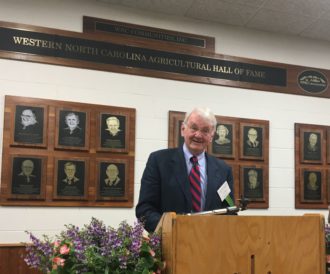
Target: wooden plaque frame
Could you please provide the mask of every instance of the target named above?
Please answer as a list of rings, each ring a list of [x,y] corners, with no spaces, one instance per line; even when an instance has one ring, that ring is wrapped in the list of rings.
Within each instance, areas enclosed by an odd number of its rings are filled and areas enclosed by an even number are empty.
[[[133,39],[118,35],[114,37],[104,34],[87,32],[81,33],[30,25],[6,22],[0,22],[0,39],[4,41],[0,46],[0,58],[60,65],[138,75],[201,83],[235,87],[279,93],[326,98],[330,98],[330,84],[329,86],[330,71],[319,68],[306,67],[231,56],[227,56],[211,52],[196,50],[182,46],[173,47],[165,43],[134,37]],[[303,82],[306,77],[316,77],[322,85],[314,91],[315,87]],[[29,45],[38,39],[43,36],[42,42],[48,45],[48,47],[33,47]],[[192,60],[199,65],[193,70],[190,64]],[[85,49],[81,51],[74,50],[76,46]]]
[[[6,198],[13,200],[44,200],[45,198],[46,175],[47,159],[46,157],[38,155],[29,155],[15,154],[11,154],[9,158],[9,167],[10,165],[9,173],[10,177],[8,191]],[[26,179],[23,170],[23,165],[25,161],[29,161],[33,163],[33,168],[31,165],[32,172],[28,183]],[[13,189],[14,185],[19,188],[22,188],[22,191],[29,191],[36,183],[39,190],[39,194],[19,193],[14,193]],[[37,167],[36,162],[40,160],[40,164]],[[16,171],[14,169],[15,167],[21,169]],[[17,176],[14,176],[14,172]],[[16,184],[15,180],[18,180]]]
[[[262,168],[263,172],[263,178],[264,186],[262,199],[253,199],[248,206],[250,208],[269,208],[269,171],[268,173],[269,165],[269,121],[263,120],[239,118],[216,115],[217,124],[225,124],[232,125],[232,131],[233,152],[229,155],[224,155],[220,153],[214,153],[212,145],[217,137],[216,134],[207,149],[207,153],[221,159],[224,159],[232,168],[234,179],[234,190],[235,198],[238,199],[244,192],[241,171],[241,166]],[[256,126],[263,129],[263,140],[262,144],[263,148],[263,152],[262,157],[241,157],[240,152],[242,148],[238,147],[243,143],[244,137],[242,134],[243,130],[240,130],[242,126]],[[183,139],[181,144],[179,141],[180,137],[181,120],[182,122],[185,116],[185,112],[175,111],[169,111],[168,126],[168,147],[171,148],[183,146]]]
[[[323,148],[324,139],[325,133],[324,135],[324,131],[322,128],[318,129],[314,127],[310,127],[306,126],[307,127],[301,127],[300,130],[300,141],[301,139],[300,146],[300,150],[301,156],[300,154],[301,163],[309,163],[322,164],[324,161],[325,157],[325,153],[323,153],[324,147]],[[313,148],[309,148],[310,146],[309,141],[312,137],[312,135],[315,136],[316,141],[314,150]],[[316,157],[312,155],[314,155],[315,153]]]
[[[119,111],[115,109],[105,112],[99,112],[97,115],[97,132],[98,136],[96,142],[96,147],[97,151],[101,152],[103,151],[117,153],[129,153],[129,134],[130,124],[129,113],[123,109]],[[111,130],[107,126],[107,120],[112,118],[116,121],[119,121],[117,131],[115,136],[111,135]]]
[[[177,147],[183,144],[184,141],[182,136],[181,135],[181,126],[183,122],[185,117],[185,113],[184,112],[174,111],[169,111],[169,116],[168,121],[169,125],[168,134],[168,147],[171,148]]]
[[[241,165],[240,168],[240,195],[250,200],[251,202],[251,206],[249,205],[250,208],[265,208],[265,206],[268,206],[268,191],[269,187],[268,176],[268,167],[265,167],[262,165],[247,166]],[[245,181],[250,179],[250,176],[253,177],[253,173],[254,171],[257,181],[251,181],[251,184],[255,183],[256,185],[251,186],[251,189],[248,189],[249,182]],[[256,191],[260,193],[252,193]],[[251,175],[249,174],[251,171]],[[259,174],[262,173],[262,175]]]
[[[12,96],[5,96],[3,143],[3,151],[0,193],[0,205],[7,206],[46,206],[53,207],[57,206],[104,207],[132,207],[134,195],[134,170],[135,148],[135,123],[136,111],[132,108],[119,107],[53,100]],[[26,157],[42,158],[42,189],[40,195],[33,195],[15,194],[11,193],[13,163],[8,159],[8,155],[22,155]],[[44,136],[44,143],[41,145],[28,145],[17,143],[13,143],[13,135],[12,130],[15,117],[16,106],[35,106],[44,109],[44,126],[43,130],[47,132]],[[122,161],[126,163],[126,173],[125,192],[124,196],[119,199],[99,199],[98,190],[98,179],[96,169],[96,163],[97,159],[111,159],[111,161],[121,163]],[[125,125],[125,149],[99,149],[99,117],[100,113],[107,113],[121,115],[126,118]],[[62,159],[68,161],[83,161],[85,166],[84,175],[84,192],[81,196],[73,191],[70,195],[58,193],[57,176],[59,170],[58,161]],[[85,143],[83,147],[68,146],[59,144],[60,116],[61,111],[65,113],[75,112],[85,115]]]
[[[328,157],[330,140],[329,130],[330,132],[330,126],[311,124],[305,124],[295,123],[295,208],[310,209],[327,209],[330,202],[330,196],[329,192],[330,188],[329,177],[330,162]],[[304,172],[310,172],[308,171],[319,173],[317,180],[321,180],[320,184],[321,196],[317,199],[313,199],[312,195],[308,200],[304,195],[306,177],[304,177]],[[312,133],[317,135],[317,142],[315,143],[319,152],[316,159],[306,159],[305,155],[306,153],[306,146],[308,143],[309,137]]]
[[[180,32],[169,30],[133,24],[117,21],[86,16],[83,16],[83,33],[94,33],[100,35],[104,35],[114,39],[126,39],[127,43],[132,42],[147,43],[153,45],[158,45],[160,44],[168,47],[174,49],[178,47],[185,49],[210,52],[214,52],[215,48],[215,38],[213,37]],[[189,41],[193,42],[195,43],[189,43]]]
[[[316,167],[311,167],[309,168],[302,168],[300,172],[300,201],[304,203],[315,203],[320,204],[324,203],[326,196],[325,198],[326,186],[326,174],[325,170],[314,168]],[[311,178],[316,178],[314,182],[316,184],[309,187]],[[308,199],[307,195],[311,196]],[[317,192],[319,191],[320,193]],[[315,197],[312,196],[314,195]]]
[[[327,137],[326,146],[326,154],[327,164],[330,164],[330,128],[328,128],[326,132],[326,139]]]

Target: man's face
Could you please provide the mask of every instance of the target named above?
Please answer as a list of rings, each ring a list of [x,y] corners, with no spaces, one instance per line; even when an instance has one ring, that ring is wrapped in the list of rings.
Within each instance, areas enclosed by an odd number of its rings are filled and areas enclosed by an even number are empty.
[[[114,165],[109,165],[106,170],[106,173],[108,177],[111,181],[115,180],[117,178],[119,171],[118,173],[118,168]]]
[[[183,137],[186,145],[190,152],[194,155],[198,155],[204,151],[205,151],[208,145],[212,140],[214,133],[214,129],[210,122],[206,120],[197,114],[196,113],[192,113],[189,118],[186,125],[183,123],[181,127],[181,134]]]
[[[22,165],[22,171],[24,175],[29,176],[31,175],[33,170],[34,166],[33,162],[29,160],[27,160],[23,162]]]
[[[36,122],[34,113],[29,109],[26,109],[25,111],[24,109],[21,115],[21,122],[23,126],[27,126],[35,124]]]
[[[257,177],[254,173],[253,175],[249,175],[249,185],[251,188],[255,188],[257,184]]]
[[[218,126],[217,130],[217,134],[218,134],[220,139],[225,139],[227,134],[225,133],[227,133],[226,130],[223,126]]]
[[[66,175],[67,175],[68,179],[72,179],[74,176],[76,171],[76,167],[73,165],[68,165],[67,167],[66,165],[64,170]]]
[[[76,116],[74,115],[70,115],[66,117],[66,122],[69,128],[76,128],[78,124],[78,120]]]
[[[317,142],[317,135],[315,134],[311,134],[309,138],[309,141],[312,146],[315,146]]]
[[[317,181],[317,177],[315,173],[313,172],[309,174],[309,181],[311,184],[315,184]]]
[[[110,132],[110,133],[114,135],[118,133],[119,129],[119,125],[118,121],[114,119],[111,119],[107,121],[107,125]]]
[[[248,136],[249,140],[253,143],[256,141],[257,137],[257,131],[254,129],[250,129],[248,132]]]

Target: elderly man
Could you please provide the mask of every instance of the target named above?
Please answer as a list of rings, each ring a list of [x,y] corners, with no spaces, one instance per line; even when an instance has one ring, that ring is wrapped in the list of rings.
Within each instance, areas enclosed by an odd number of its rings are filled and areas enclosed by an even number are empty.
[[[231,140],[227,138],[229,132],[228,128],[224,125],[220,125],[222,124],[218,125],[216,132],[219,137],[219,138],[215,140],[215,144],[216,143],[220,145],[223,145],[231,143]]]
[[[119,135],[118,134],[121,130],[119,129],[120,125],[120,122],[118,118],[114,116],[113,116],[106,118],[107,129],[105,130],[109,131],[109,134],[113,136]]]
[[[146,231],[154,231],[161,217],[164,212],[189,213],[194,212],[207,211],[232,206],[234,198],[232,169],[223,161],[207,154],[206,149],[208,145],[212,140],[215,132],[216,119],[213,113],[207,108],[194,108],[192,111],[187,113],[184,121],[181,127],[181,134],[184,139],[184,145],[177,148],[159,150],[150,154],[142,177],[139,200],[136,209],[136,216],[144,222]],[[226,197],[220,193],[222,190],[226,190]]]
[[[65,117],[65,124],[68,126],[64,128],[64,131],[67,136],[68,135],[72,136],[79,135],[82,133],[82,129],[79,126],[79,116],[76,114],[72,112],[69,112]]]
[[[76,171],[76,164],[75,164],[72,162],[66,162],[64,165],[64,173],[66,174],[66,178],[61,181],[64,182],[68,184],[69,185],[71,185],[79,181],[79,177],[78,179],[75,175]]]
[[[22,184],[31,184],[35,183],[36,177],[36,175],[32,174],[32,173],[34,169],[34,164],[32,160],[28,159],[27,159],[23,161],[21,167],[21,171],[18,175],[18,182]]]
[[[248,176],[248,185],[249,189],[254,189],[258,188],[259,184],[260,184],[258,180],[258,172],[256,170],[252,169],[250,171],[249,169]]]
[[[22,111],[21,118],[21,123],[23,127],[21,128],[24,130],[28,127],[37,124],[37,121],[35,113],[30,109],[26,109]]]
[[[104,181],[107,186],[114,186],[118,185],[121,179],[119,177],[119,172],[118,167],[114,164],[109,164],[107,167],[106,171],[107,177]]]
[[[318,149],[318,135],[315,133],[311,133],[309,136],[308,141],[308,143],[307,147],[308,151],[312,152],[316,152]]]
[[[248,140],[246,142],[249,147],[258,147],[259,145],[259,141],[257,140],[258,136],[257,130],[254,128],[250,128],[248,131],[248,136],[247,134]]]

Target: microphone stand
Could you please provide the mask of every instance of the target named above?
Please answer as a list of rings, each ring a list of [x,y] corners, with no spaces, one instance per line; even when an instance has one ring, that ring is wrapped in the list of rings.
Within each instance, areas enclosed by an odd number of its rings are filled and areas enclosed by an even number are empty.
[[[245,198],[242,196],[241,195],[241,199],[238,199],[239,202],[239,206],[233,206],[225,208],[217,209],[209,211],[205,211],[193,213],[192,213],[185,214],[190,216],[203,215],[233,215],[238,212],[241,211],[243,211],[247,209],[247,206],[250,201],[250,200]]]

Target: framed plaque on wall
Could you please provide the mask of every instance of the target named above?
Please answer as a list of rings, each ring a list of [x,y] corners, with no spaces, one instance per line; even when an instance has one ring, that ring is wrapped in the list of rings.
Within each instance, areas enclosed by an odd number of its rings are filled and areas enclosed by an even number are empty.
[[[87,183],[89,171],[89,166],[88,159],[78,158],[59,158],[61,159],[56,158],[55,160],[54,197],[56,199],[82,200],[86,199],[87,195]]]
[[[14,206],[46,206],[53,207],[57,206],[102,207],[132,207],[134,194],[135,125],[135,109],[122,107],[91,104],[34,98],[11,96],[5,96],[3,143],[3,151],[0,193],[0,204]],[[107,174],[115,174],[117,170],[120,183],[102,186],[100,182],[107,179]]]
[[[329,188],[330,190],[329,179],[329,168],[330,168],[328,156],[329,150],[329,134],[330,127],[321,125],[309,124],[302,124],[296,123],[295,126],[295,208],[314,209],[327,209],[330,201]]]
[[[98,124],[97,122],[98,127],[97,150],[100,151],[105,151],[123,153],[128,153],[129,135],[129,115],[128,113],[112,111],[113,112],[102,112],[98,114]]]
[[[48,110],[46,105],[36,105],[32,103],[30,104],[17,104],[12,106],[12,111],[15,113],[12,116],[11,127],[14,131],[11,131],[11,145],[16,146],[44,147],[46,147],[47,143],[47,121]]]
[[[97,183],[98,185],[97,189],[98,191],[97,195],[97,199],[102,200],[127,200],[128,196],[127,194],[128,178],[129,180],[130,163],[129,159],[122,158],[122,159],[115,158],[113,159],[98,159],[96,160],[98,179]]]
[[[210,154],[214,155],[214,156],[226,159],[234,159],[236,154],[236,145],[237,141],[236,126],[236,122],[231,119],[217,118],[217,123],[214,136],[211,144],[210,145],[208,150]]]
[[[216,124],[213,137],[207,148],[207,153],[213,156],[223,160],[231,167],[234,178],[234,193],[237,200],[242,196],[250,199],[249,208],[268,208],[269,206],[269,147],[269,121],[263,120],[223,116],[215,115],[216,120]],[[181,134],[181,127],[185,117],[185,113],[180,111],[169,111],[168,134],[168,148],[182,147],[184,140]],[[257,181],[257,187],[252,188],[249,179],[252,180],[254,177]],[[248,176],[250,170],[255,176]],[[234,201],[238,204],[238,200]]]
[[[46,157],[35,155],[28,155],[14,154],[10,156],[10,166],[9,170],[10,178],[9,185],[10,192],[8,196],[11,199],[24,199],[22,200],[34,199],[41,200],[45,198],[46,173],[47,161]]]

